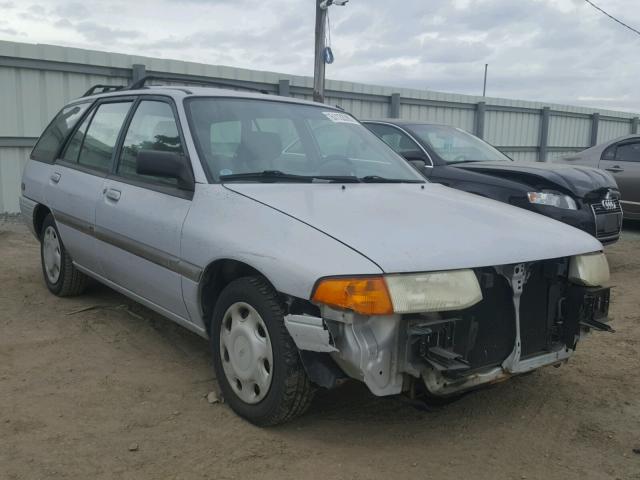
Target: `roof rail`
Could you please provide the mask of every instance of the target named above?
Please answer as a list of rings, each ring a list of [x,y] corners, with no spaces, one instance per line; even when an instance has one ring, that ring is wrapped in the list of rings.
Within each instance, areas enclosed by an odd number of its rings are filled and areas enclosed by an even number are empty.
[[[104,93],[121,90],[125,88],[124,86],[110,85],[97,84],[88,89],[83,95],[84,97],[99,93]]]
[[[195,79],[186,79],[170,76],[152,75],[148,75],[141,78],[129,86],[128,89],[133,90],[144,88],[149,81],[154,80],[160,80],[186,84],[210,86],[222,88],[229,88],[240,89],[260,93],[267,94],[271,93],[266,90],[249,87],[239,86],[232,83],[218,80]]]

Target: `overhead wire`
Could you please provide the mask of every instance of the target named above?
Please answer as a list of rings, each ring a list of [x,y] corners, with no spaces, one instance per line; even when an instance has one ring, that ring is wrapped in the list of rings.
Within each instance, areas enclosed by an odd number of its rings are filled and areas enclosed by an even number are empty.
[[[636,34],[640,36],[640,31],[634,28],[610,14],[594,3],[590,0],[583,0],[592,7],[611,19],[617,23],[630,30]]]

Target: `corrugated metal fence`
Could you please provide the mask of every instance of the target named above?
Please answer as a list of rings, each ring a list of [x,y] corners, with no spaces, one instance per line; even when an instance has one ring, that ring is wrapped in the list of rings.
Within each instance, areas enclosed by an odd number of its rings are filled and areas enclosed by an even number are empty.
[[[177,81],[214,81],[221,87],[262,90],[271,93],[307,99],[312,99],[312,78],[227,67],[46,45],[37,45],[0,41],[0,212],[17,212],[21,170],[36,139],[55,113],[68,101],[81,95],[93,84],[125,85],[145,75],[160,75]],[[638,131],[638,116],[628,113],[540,103],[409,89],[405,89],[329,80],[326,86],[326,103],[339,105],[359,118],[399,118],[454,125],[482,137],[518,161],[545,161],[560,155],[578,151],[606,140]]]

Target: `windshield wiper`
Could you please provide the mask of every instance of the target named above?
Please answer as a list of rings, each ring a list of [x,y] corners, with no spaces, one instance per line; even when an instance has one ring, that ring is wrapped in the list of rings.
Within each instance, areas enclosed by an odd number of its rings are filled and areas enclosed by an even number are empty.
[[[220,181],[239,180],[256,181],[266,183],[273,183],[282,181],[306,183],[322,182],[337,183],[358,183],[359,179],[354,176],[311,175],[299,175],[286,173],[279,170],[266,170],[259,172],[255,172],[221,175]]]
[[[425,183],[425,180],[415,179],[404,179],[388,178],[375,175],[370,175],[368,176],[360,177],[359,180],[364,183]]]

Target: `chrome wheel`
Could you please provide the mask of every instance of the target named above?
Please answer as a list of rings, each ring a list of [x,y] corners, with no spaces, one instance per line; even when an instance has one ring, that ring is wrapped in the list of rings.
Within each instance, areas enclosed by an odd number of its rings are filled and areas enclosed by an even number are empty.
[[[46,274],[48,279],[51,284],[56,284],[60,276],[62,260],[61,246],[57,232],[53,226],[47,226],[44,233],[42,243],[43,260]]]
[[[249,404],[259,403],[267,394],[272,382],[273,370],[273,353],[270,338],[265,323],[257,311],[249,304],[242,302],[236,302],[226,310],[220,329],[220,347],[219,351],[222,361],[223,370],[229,384],[238,397],[243,401]]]

